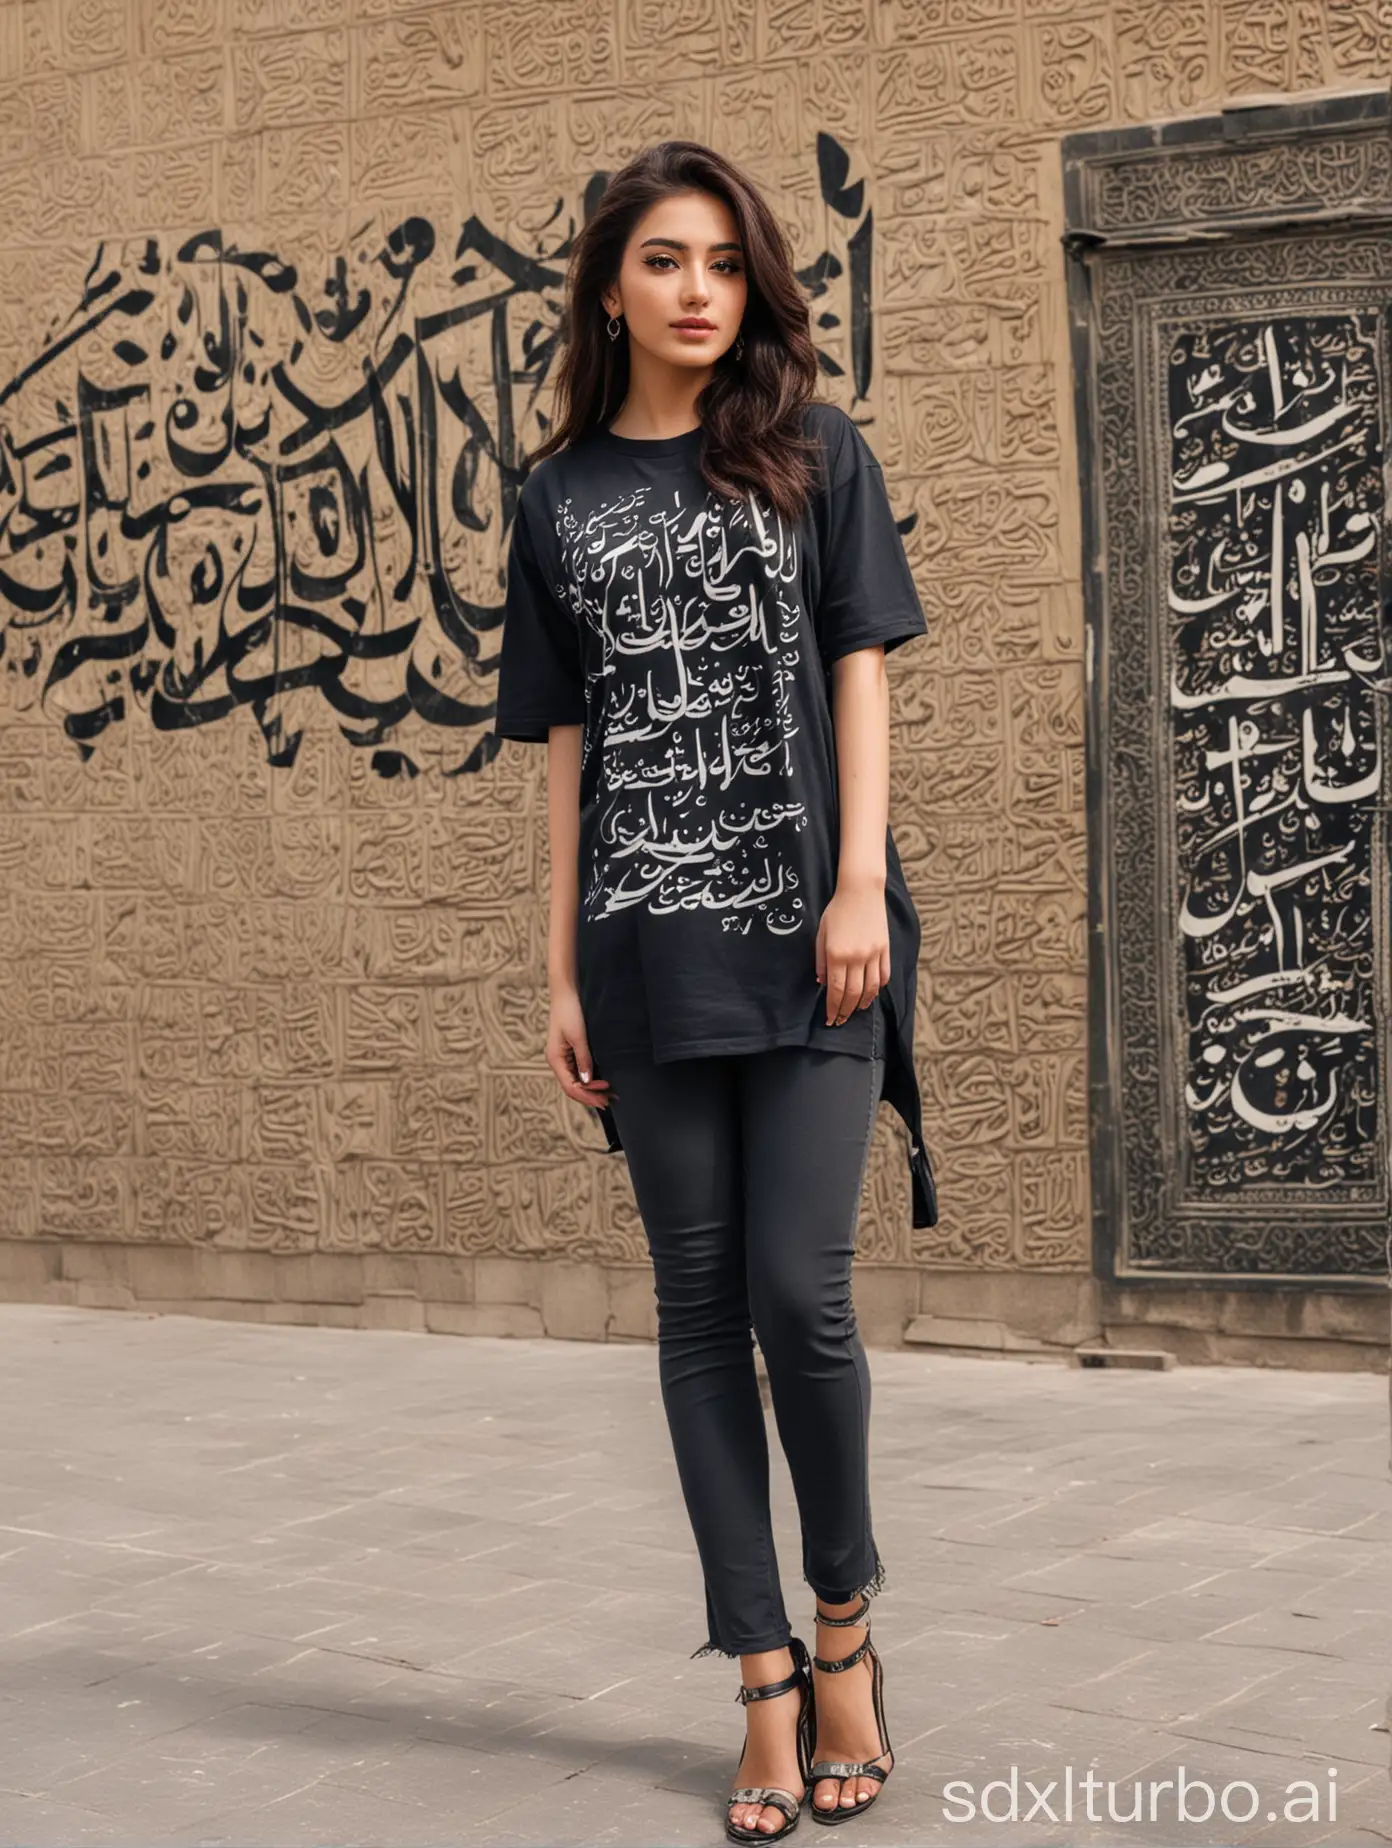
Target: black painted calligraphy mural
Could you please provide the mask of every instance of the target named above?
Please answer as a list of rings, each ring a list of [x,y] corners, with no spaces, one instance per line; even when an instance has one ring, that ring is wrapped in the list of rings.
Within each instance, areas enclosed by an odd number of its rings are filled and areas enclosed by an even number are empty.
[[[30,363],[0,388],[0,657],[15,707],[37,704],[60,721],[85,757],[105,730],[139,708],[160,729],[208,726],[249,707],[274,765],[293,764],[304,730],[327,710],[350,745],[369,749],[382,776],[415,772],[398,734],[412,720],[455,742],[442,760],[447,775],[480,769],[495,755],[493,685],[502,615],[501,558],[528,454],[545,431],[544,394],[560,342],[565,264],[576,226],[604,189],[596,174],[577,212],[558,206],[534,249],[519,250],[472,217],[450,238],[419,216],[379,233],[365,227],[324,275],[270,250],[244,249],[209,229],[168,250],[155,240],[96,253],[80,300]],[[841,146],[819,135],[816,158],[823,202],[849,224],[844,260],[828,248],[799,272],[822,337],[843,326],[856,402],[870,389],[872,217]],[[822,370],[837,379],[847,368],[824,350]]]
[[[1355,312],[1226,324],[1179,334],[1170,348],[1170,635],[1177,936],[1179,941],[1188,1194],[1221,1199],[1258,1186],[1340,1189],[1377,1179],[1379,1051],[1375,1020],[1374,829],[1382,779],[1377,680],[1381,675],[1381,529],[1384,499],[1378,314]]]
[[[864,180],[849,182],[850,164],[848,153],[833,137],[821,133],[816,140],[821,198],[841,218],[859,221],[846,239],[846,265],[830,249],[824,249],[810,266],[797,272],[799,280],[815,302],[828,297],[833,286],[845,276],[848,285],[849,305],[848,341],[855,403],[868,397],[872,370],[872,312],[873,211],[864,208]],[[841,325],[841,317],[828,305],[814,313],[814,328],[826,332]],[[819,349],[819,364],[829,376],[840,378],[846,369],[824,349]]]

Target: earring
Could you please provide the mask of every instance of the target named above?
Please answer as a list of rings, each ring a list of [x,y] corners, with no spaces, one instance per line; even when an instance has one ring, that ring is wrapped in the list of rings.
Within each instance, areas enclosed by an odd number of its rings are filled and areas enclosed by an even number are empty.
[[[737,362],[743,359],[744,352],[744,343],[742,334],[738,334],[734,346],[734,356]]]
[[[608,320],[606,329],[610,342],[617,340],[621,331],[621,321],[616,317],[611,315]]]

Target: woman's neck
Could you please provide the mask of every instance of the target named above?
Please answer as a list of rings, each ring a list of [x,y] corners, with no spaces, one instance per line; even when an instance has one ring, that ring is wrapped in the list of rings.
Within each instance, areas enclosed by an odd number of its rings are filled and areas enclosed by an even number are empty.
[[[642,349],[630,344],[630,382],[624,402],[608,427],[617,436],[643,440],[664,439],[684,434],[699,426],[700,419],[695,402],[713,374],[713,366],[693,370],[651,363]]]

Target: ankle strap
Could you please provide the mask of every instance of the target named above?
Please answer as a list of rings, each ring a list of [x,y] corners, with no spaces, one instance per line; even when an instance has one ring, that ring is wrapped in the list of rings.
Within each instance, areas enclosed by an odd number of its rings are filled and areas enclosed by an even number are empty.
[[[788,1646],[793,1662],[792,1672],[780,1680],[754,1687],[740,1685],[735,1698],[746,1705],[750,1701],[773,1698],[804,1685],[810,1685],[810,1658],[804,1641],[794,1634],[789,1640]]]
[[[857,1625],[864,1619],[869,1607],[869,1598],[862,1596],[858,1610],[850,1615],[842,1617],[830,1617],[817,1610],[816,1615],[816,1622],[831,1627],[843,1627]]]
[[[846,1656],[837,1660],[826,1659],[814,1654],[811,1659],[814,1667],[826,1673],[841,1672],[861,1660],[870,1646],[870,1638],[868,1634],[860,1645]]]
[[[800,1685],[804,1678],[802,1669],[799,1665],[787,1677],[775,1682],[754,1687],[750,1687],[742,1684],[737,1691],[736,1699],[744,1704],[757,1700],[772,1698],[787,1692]]]

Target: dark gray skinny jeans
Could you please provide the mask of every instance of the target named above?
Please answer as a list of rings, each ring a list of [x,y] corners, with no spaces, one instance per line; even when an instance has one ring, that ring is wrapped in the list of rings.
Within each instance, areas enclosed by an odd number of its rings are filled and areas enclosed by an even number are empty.
[[[779,1581],[770,1513],[768,1446],[753,1357],[753,1334],[766,1358],[774,1414],[800,1511],[804,1580],[829,1603],[879,1591],[884,1573],[871,1529],[868,1472],[870,1375],[852,1304],[851,1277],[859,1202],[886,1062],[802,1045],[747,1054],[692,1057],[662,1064],[628,1058],[602,1063],[654,1267],[659,1333],[659,1378],[682,1490],[704,1574],[708,1632],[696,1655],[750,1653],[782,1647],[792,1635]]]

